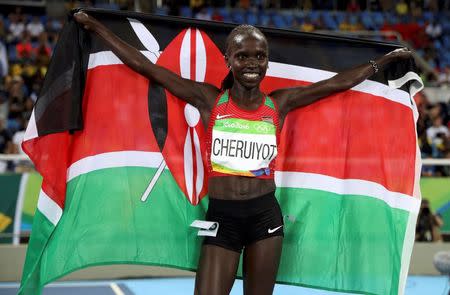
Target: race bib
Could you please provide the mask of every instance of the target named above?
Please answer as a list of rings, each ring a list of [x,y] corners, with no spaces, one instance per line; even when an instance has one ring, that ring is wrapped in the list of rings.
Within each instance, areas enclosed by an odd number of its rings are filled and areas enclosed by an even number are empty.
[[[274,124],[268,122],[247,120],[235,118],[228,118],[215,121],[212,132],[211,161],[213,171],[234,175],[249,176],[258,176],[264,174],[269,175],[270,171],[269,166],[270,162],[277,156],[276,128]]]

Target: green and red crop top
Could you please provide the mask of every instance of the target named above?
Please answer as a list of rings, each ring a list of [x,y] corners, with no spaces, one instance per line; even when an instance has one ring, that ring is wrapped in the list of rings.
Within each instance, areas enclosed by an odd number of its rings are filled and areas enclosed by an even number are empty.
[[[232,100],[228,90],[226,90],[218,96],[214,107],[211,113],[207,131],[206,143],[209,177],[220,176],[230,176],[234,175],[241,176],[254,177],[266,179],[273,179],[274,175],[275,159],[278,153],[279,132],[279,122],[277,106],[272,98],[265,96],[260,106],[255,110],[250,111],[239,108]]]

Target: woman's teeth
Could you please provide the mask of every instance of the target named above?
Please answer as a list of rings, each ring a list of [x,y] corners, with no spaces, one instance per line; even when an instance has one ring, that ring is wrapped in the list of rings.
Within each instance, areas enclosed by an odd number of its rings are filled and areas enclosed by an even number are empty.
[[[260,75],[257,73],[244,73],[243,76],[247,78],[254,79],[258,77]]]

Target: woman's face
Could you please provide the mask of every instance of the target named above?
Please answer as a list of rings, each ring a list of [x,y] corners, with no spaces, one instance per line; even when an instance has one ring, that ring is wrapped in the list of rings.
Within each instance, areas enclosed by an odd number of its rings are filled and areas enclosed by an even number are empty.
[[[230,44],[228,50],[226,57],[226,61],[232,72],[236,82],[248,89],[258,87],[265,75],[268,65],[268,47],[266,39],[262,35],[255,33],[249,34],[240,34],[236,35]]]

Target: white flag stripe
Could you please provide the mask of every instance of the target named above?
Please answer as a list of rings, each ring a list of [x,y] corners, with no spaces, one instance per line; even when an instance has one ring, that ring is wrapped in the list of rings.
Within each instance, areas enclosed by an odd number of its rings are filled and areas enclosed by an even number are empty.
[[[388,82],[389,86],[396,88],[399,88],[405,84],[410,81],[413,81],[410,88],[410,95],[413,96],[423,89],[424,85],[420,77],[417,73],[410,71],[403,76],[395,80],[389,80]]]
[[[382,83],[369,80],[366,80],[352,88],[353,90],[377,96],[380,96],[384,98],[404,105],[414,110],[414,107],[411,105],[410,94],[400,89],[395,89],[405,83],[405,80],[416,80],[414,76],[405,76],[399,79],[394,82],[389,81],[391,86],[386,85]],[[334,77],[333,76],[337,73],[328,71],[305,67],[280,63],[274,62],[269,62],[269,67],[266,75],[268,76],[280,78],[298,80],[313,83]],[[400,84],[400,79],[404,83]]]
[[[102,52],[92,53],[89,56],[88,69],[94,69],[95,67],[102,66],[121,64],[123,64],[123,62],[111,51],[100,51]],[[141,51],[142,54],[148,58],[151,62],[156,63],[159,52]]]
[[[351,89],[353,90],[381,97],[391,101],[399,103],[408,107],[415,111],[415,107],[411,103],[411,97],[409,93],[400,89],[392,88],[398,86],[400,79],[404,84],[404,80],[414,80],[418,82],[413,84],[416,90],[419,89],[420,82],[416,80],[416,77],[408,74],[403,77],[389,82],[392,86],[387,85],[374,81],[366,80]],[[298,66],[274,62],[269,62],[269,67],[266,75],[269,77],[274,77],[297,80],[314,83],[334,76],[337,73],[317,69]],[[95,68],[96,66],[114,64],[123,64],[111,51],[105,51],[92,54],[90,54],[89,63],[89,69]],[[190,36],[190,31],[188,31],[183,39],[182,48],[185,46],[180,58],[181,76],[190,78],[190,65],[186,64],[191,61],[188,57],[184,58],[187,54],[190,54],[190,44],[187,44]],[[148,52],[143,52],[152,62],[156,62],[156,57]]]
[[[390,191],[380,184],[366,180],[356,179],[341,179],[325,175],[309,173],[297,172],[277,171],[275,174],[275,180],[278,187],[303,188],[314,189],[326,191],[330,191],[337,194],[348,194],[366,196],[376,198],[382,200],[392,208],[397,208],[412,212],[418,212],[420,205],[420,200],[405,194]],[[161,153],[157,152],[123,151],[96,155],[82,159],[71,165],[68,174],[70,177],[67,181],[82,174],[105,168],[110,168],[132,166],[157,168],[163,159]]]
[[[38,137],[37,124],[36,126],[35,116],[35,112],[34,107],[25,132],[23,141],[29,140],[34,138]]]
[[[312,83],[316,82],[330,78],[336,74],[333,72],[306,67],[287,64],[275,62],[270,62],[266,74],[266,76],[274,77],[278,78],[298,80]]]
[[[37,209],[55,226],[57,225],[62,215],[63,211],[61,207],[55,202],[41,189],[38,200]]]
[[[276,186],[281,187],[300,188],[320,190],[335,193],[341,195],[357,195],[375,198],[383,201],[392,208],[396,208],[416,213],[420,207],[420,200],[408,195],[391,191],[386,188],[381,184],[365,180],[357,179],[341,179],[325,175],[311,173],[295,172],[281,172],[277,171],[275,175]]]
[[[67,182],[83,174],[93,171],[107,168],[126,167],[141,167],[158,168],[163,158],[162,154],[158,152],[130,151],[122,151],[120,152],[112,152],[99,154],[81,159],[70,166],[67,171]]]
[[[424,88],[424,86],[423,82],[418,74],[414,72],[410,71],[403,76],[395,80],[389,80],[388,82],[389,86],[396,88],[400,88],[401,87],[406,83],[410,81],[412,82],[409,89],[410,94],[411,98],[420,91]],[[413,108],[414,116],[414,121],[416,124],[419,116],[419,113],[414,99],[410,99],[414,106]]]

